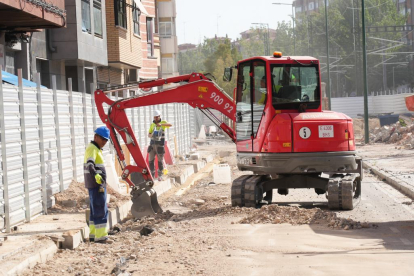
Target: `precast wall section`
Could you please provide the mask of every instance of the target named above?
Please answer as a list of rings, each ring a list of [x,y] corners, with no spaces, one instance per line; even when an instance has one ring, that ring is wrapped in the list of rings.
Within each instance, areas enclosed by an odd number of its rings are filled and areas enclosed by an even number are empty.
[[[87,145],[93,138],[96,127],[103,125],[97,111],[94,100],[93,95],[72,91],[71,79],[68,80],[68,91],[56,90],[56,78],[52,77],[52,89],[38,87],[34,88],[4,84],[0,81],[0,228],[9,231],[12,226],[29,221],[34,217],[40,214],[46,214],[48,209],[54,205],[54,194],[66,190],[74,179],[83,183],[83,172],[84,152]],[[174,125],[165,132],[169,147],[173,156],[186,154],[190,151],[192,138],[198,134],[201,120],[194,116],[200,113],[186,104],[175,103],[136,108],[125,110],[140,146],[143,152],[149,144],[148,131],[153,119],[153,111],[157,109],[162,112],[162,119]],[[125,91],[117,95],[110,95],[111,100],[115,100],[134,95],[135,91]],[[104,149],[104,156],[111,153],[115,156],[115,151],[109,142]]]

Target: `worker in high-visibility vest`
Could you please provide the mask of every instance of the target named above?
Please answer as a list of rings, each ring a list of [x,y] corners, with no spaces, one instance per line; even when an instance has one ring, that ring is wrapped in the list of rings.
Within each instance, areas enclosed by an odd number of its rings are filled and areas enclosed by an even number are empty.
[[[157,156],[158,164],[158,181],[162,181],[163,179],[164,166],[163,163],[165,151],[165,130],[173,125],[166,121],[161,119],[161,113],[159,110],[155,110],[153,116],[153,123],[150,125],[148,137],[151,138],[150,145],[148,148],[149,160],[149,165],[151,173],[154,178],[155,174],[155,156]]]
[[[90,203],[90,210],[89,227],[90,233],[89,237],[91,241],[102,243],[113,243],[113,241],[108,238],[108,234],[107,223],[108,215],[106,181],[106,173],[102,151],[102,149],[110,138],[110,131],[106,126],[101,126],[95,130],[94,140],[90,142],[90,143],[86,149],[84,159],[84,174],[85,188],[88,188]]]

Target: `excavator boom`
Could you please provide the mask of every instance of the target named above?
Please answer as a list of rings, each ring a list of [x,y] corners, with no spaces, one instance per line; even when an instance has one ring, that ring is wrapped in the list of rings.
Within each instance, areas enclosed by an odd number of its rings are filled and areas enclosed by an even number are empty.
[[[153,105],[172,103],[186,103],[195,108],[197,108],[210,114],[213,121],[235,142],[236,138],[235,131],[229,126],[212,115],[209,109],[214,109],[219,111],[233,121],[235,120],[236,110],[235,102],[219,87],[212,81],[202,74],[197,73],[187,75],[138,83],[136,84],[113,87],[106,91],[100,90],[95,90],[95,102],[101,119],[111,131],[111,141],[117,153],[117,156],[123,171],[121,177],[131,188],[131,195],[133,203],[132,210],[132,214],[137,218],[162,212],[157,200],[157,196],[155,190],[153,189],[154,181],[136,138],[125,111],[126,109]],[[115,101],[108,98],[107,94],[128,89],[147,89],[157,87],[168,84],[178,84],[177,86],[156,92],[145,93],[128,98]],[[125,161],[125,157],[118,139],[117,132],[124,141],[136,165],[127,165]],[[129,179],[130,173],[140,173],[142,176],[140,183],[134,183]],[[104,105],[108,105],[108,113],[105,112]]]

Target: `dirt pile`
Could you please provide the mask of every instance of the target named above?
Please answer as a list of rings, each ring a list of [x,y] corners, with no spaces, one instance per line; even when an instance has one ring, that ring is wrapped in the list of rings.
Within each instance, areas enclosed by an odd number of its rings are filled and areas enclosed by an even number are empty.
[[[356,141],[363,141],[364,139],[364,119],[358,118],[354,119],[353,118],[353,123],[354,133]],[[373,118],[369,119],[369,132],[372,133],[376,128],[380,128],[380,122],[378,118]]]
[[[158,214],[153,217],[145,217],[139,220],[134,219],[131,214],[121,223],[114,226],[115,231],[125,232],[128,231],[141,232],[145,227],[151,229],[155,231],[155,233],[160,232],[165,234],[165,230],[162,228],[162,224],[167,221],[171,219],[174,215],[171,211],[166,211],[161,214]]]
[[[56,203],[54,207],[50,209],[50,213],[59,213],[64,212],[75,213],[82,212],[89,207],[89,195],[87,190],[82,182],[73,181],[69,186],[69,188],[63,192],[55,194]],[[131,199],[129,198],[131,197],[120,194],[114,190],[108,185],[107,188],[107,193],[110,194],[110,201],[107,208],[114,208],[120,204]]]
[[[279,224],[286,223],[294,225],[313,224],[317,224],[326,225],[334,229],[342,229],[347,230],[354,229],[369,228],[372,226],[365,222],[361,223],[350,219],[338,218],[336,213],[322,210],[318,208],[306,209],[297,207],[285,206],[278,206],[276,203],[271,205],[266,205],[259,209],[254,209],[250,211],[248,216],[240,220],[238,223],[243,224]]]

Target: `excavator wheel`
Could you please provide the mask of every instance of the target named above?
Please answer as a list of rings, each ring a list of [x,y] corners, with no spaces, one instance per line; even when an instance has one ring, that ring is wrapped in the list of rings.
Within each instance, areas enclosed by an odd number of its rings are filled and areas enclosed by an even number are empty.
[[[329,209],[344,210],[353,210],[359,203],[361,199],[361,180],[358,174],[349,174],[344,176],[342,175],[336,175],[332,177],[329,181],[328,186],[328,205]]]
[[[133,189],[131,192],[131,197],[132,203],[131,212],[135,219],[140,219],[146,216],[154,216],[155,214],[159,214],[163,212],[158,202],[157,195],[154,189],[151,188],[144,191],[137,189]]]
[[[265,175],[246,175],[238,178],[234,180],[232,185],[231,192],[231,199],[233,207],[257,207],[258,203],[263,199],[263,192],[259,184],[269,179],[269,177]],[[266,196],[268,196],[268,193],[271,193],[271,191],[266,193]]]

